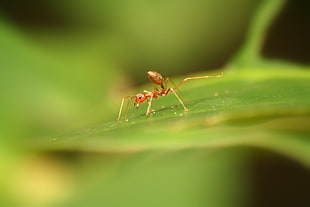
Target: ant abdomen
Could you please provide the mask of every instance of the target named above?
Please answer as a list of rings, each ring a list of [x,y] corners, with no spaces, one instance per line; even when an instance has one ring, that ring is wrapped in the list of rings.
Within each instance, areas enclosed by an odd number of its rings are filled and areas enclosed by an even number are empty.
[[[147,74],[151,81],[156,84],[159,85],[161,85],[162,87],[163,78],[161,74],[157,72],[153,71],[148,71]]]

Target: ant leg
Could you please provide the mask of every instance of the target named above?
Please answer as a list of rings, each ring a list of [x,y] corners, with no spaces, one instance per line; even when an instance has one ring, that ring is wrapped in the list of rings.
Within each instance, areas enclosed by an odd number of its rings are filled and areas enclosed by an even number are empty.
[[[197,79],[212,78],[218,78],[223,76],[223,72],[220,72],[220,74],[216,76],[203,76],[193,77],[189,77],[184,79],[177,85],[172,89],[176,89],[182,84],[186,81],[188,80]]]
[[[125,98],[124,96],[122,99],[120,108],[117,120],[119,121],[120,119],[123,106]]]
[[[173,88],[169,88],[168,91],[171,90],[179,101],[183,107],[184,109],[184,111],[188,111],[191,110],[187,108],[183,102],[179,97]]]
[[[125,119],[127,119],[128,111],[129,106],[130,102],[132,99],[131,97],[127,102],[126,111],[125,115]]]
[[[129,96],[126,96],[122,98],[121,104],[118,116],[117,120],[119,121],[120,120],[123,107],[125,99],[130,98],[129,102],[131,100],[132,100],[133,97]],[[128,111],[128,104],[127,107],[126,111]]]
[[[172,78],[171,80],[168,76],[165,80],[166,82],[167,83],[165,84],[167,89],[168,85],[169,80],[172,84],[174,88],[175,86],[176,88],[176,84],[172,81]],[[177,89],[179,93],[181,91],[177,88],[176,91]]]
[[[150,96],[150,101],[148,101],[148,106],[146,114],[147,115],[150,113],[151,105],[153,97],[153,95]]]

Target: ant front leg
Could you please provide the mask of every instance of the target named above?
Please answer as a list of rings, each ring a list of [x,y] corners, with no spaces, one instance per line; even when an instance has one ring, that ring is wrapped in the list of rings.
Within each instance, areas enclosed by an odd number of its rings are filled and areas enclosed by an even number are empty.
[[[153,93],[150,97],[150,100],[148,102],[148,107],[146,112],[146,116],[147,115],[150,113],[152,101],[153,99]]]
[[[129,97],[128,103],[126,108],[126,112],[125,117],[127,117],[128,110],[129,102],[130,101],[135,97],[133,96],[134,97],[130,96],[126,96],[122,98],[121,104],[118,116],[117,121],[119,121],[121,117],[121,114],[122,112],[125,99],[128,99]]]

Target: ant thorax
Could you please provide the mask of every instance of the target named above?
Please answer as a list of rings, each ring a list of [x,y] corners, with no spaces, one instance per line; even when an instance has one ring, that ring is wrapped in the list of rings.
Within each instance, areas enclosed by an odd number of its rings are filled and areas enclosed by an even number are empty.
[[[162,89],[163,90],[160,90],[156,91],[156,94],[162,96],[166,96],[168,94],[167,91]]]
[[[161,95],[156,92],[158,91],[147,91],[145,90],[144,92],[146,97],[150,97],[157,98],[159,97],[156,95]]]

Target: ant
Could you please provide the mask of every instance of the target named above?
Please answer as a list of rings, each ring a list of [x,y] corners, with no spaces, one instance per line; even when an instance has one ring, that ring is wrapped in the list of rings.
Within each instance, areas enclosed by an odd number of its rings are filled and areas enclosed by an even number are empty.
[[[161,89],[158,89],[155,85],[154,90],[155,91],[150,91],[144,90],[143,93],[138,93],[137,95],[133,96],[126,96],[122,98],[121,104],[118,117],[117,120],[120,120],[123,107],[125,99],[129,99],[126,109],[125,119],[127,116],[128,110],[128,106],[131,100],[135,98],[134,107],[139,108],[140,103],[144,102],[146,100],[148,103],[148,107],[146,113],[147,116],[149,114],[151,110],[151,106],[153,98],[159,99],[158,95],[159,96],[165,96],[172,92],[184,108],[184,111],[189,111],[189,110],[184,104],[175,91],[182,84],[188,80],[196,79],[211,78],[218,78],[223,76],[223,72],[220,72],[220,74],[216,76],[204,76],[192,77],[188,77],[184,79],[179,83],[176,86],[169,77],[164,79],[160,73],[153,71],[148,71],[147,74],[151,81],[161,87]],[[172,88],[168,88],[168,83],[169,81],[175,86]]]

